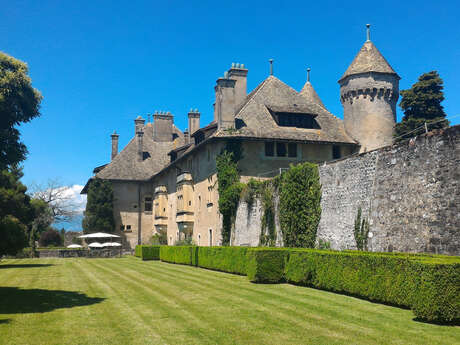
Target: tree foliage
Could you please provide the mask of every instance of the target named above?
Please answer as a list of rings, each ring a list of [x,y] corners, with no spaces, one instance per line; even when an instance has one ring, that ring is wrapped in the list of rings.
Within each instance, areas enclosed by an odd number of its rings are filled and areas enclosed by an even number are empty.
[[[436,70],[420,75],[417,81],[411,88],[400,92],[402,97],[400,106],[404,113],[402,121],[395,126],[395,136],[403,139],[412,137],[425,131],[424,125],[426,121],[429,123],[429,129],[442,128],[448,125],[448,121],[444,120],[446,116],[443,107],[440,103],[444,100],[443,87],[443,81]]]
[[[14,167],[8,170],[6,169],[0,171],[0,256],[5,254],[12,255],[27,245],[28,225],[32,222],[34,214],[30,202],[30,197],[26,194],[27,188],[20,182],[20,178],[23,176],[21,170]]]
[[[281,230],[283,234],[284,245],[288,247],[302,247],[313,248],[315,244],[317,230],[321,215],[321,209],[320,205],[321,197],[321,187],[317,165],[307,162],[290,168],[287,172],[283,173],[279,178],[280,203],[279,208]]]
[[[103,232],[107,232],[111,233],[115,231],[115,223],[113,213],[113,189],[110,181],[97,178],[91,181],[88,189],[86,209],[84,213],[84,217],[82,223],[84,233]]]
[[[63,241],[60,233],[54,229],[49,229],[47,230],[41,234],[39,241],[39,245],[42,247],[55,246],[61,246],[63,243]]]
[[[16,126],[22,123],[27,122],[40,115],[39,109],[42,98],[40,92],[32,87],[31,80],[28,74],[28,68],[25,63],[5,54],[0,51],[0,169],[4,169],[20,162],[26,158],[27,150],[24,144],[20,142],[20,133]]]

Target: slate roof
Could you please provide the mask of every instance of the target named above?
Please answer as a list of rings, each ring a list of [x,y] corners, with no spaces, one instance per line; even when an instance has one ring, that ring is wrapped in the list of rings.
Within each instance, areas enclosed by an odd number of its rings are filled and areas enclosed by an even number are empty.
[[[159,171],[171,161],[167,153],[184,144],[183,134],[174,126],[172,131],[179,136],[173,142],[155,142],[153,139],[153,126],[149,122],[144,128],[143,144],[144,154],[144,159],[141,163],[137,159],[137,144],[135,136],[116,157],[100,171],[96,173],[95,177],[104,179],[119,180],[146,180]]]
[[[315,90],[310,82],[307,81],[302,90],[298,93],[304,97],[311,103],[317,104],[325,108],[325,107]]]
[[[262,139],[272,139],[336,143],[340,143],[357,144],[354,140],[346,134],[342,120],[337,118],[329,112],[323,106],[311,102],[304,96],[275,77],[269,75],[252,93],[248,95],[244,104],[235,116],[236,122],[242,124],[241,128],[234,130],[219,130],[213,135],[217,137],[234,137]],[[316,115],[315,119],[321,129],[313,129],[279,126],[271,115],[269,109],[275,109],[280,110],[284,109],[291,113],[293,108],[301,109],[303,113]]]
[[[374,44],[370,41],[366,41],[344,74],[340,79],[339,82],[350,75],[369,72],[385,73],[394,74],[399,77],[380,52]]]

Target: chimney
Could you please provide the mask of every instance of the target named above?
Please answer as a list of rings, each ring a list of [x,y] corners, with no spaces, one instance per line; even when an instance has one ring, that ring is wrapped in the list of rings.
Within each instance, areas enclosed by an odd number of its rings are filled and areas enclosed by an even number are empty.
[[[115,130],[114,132],[111,136],[111,142],[112,146],[111,159],[112,160],[115,158],[118,153],[118,143],[119,135],[118,135]]]
[[[173,134],[173,115],[169,112],[160,111],[160,112],[156,111],[153,116],[154,120],[154,125],[153,123],[154,131],[154,141],[159,142],[170,142],[174,139],[172,138]]]
[[[223,129],[234,128],[235,97],[235,88],[236,80],[228,78],[228,72],[225,72],[224,77],[219,78],[216,82],[215,91],[215,95],[216,99],[215,104],[215,119],[218,125],[218,129]]]
[[[188,129],[185,129],[184,134],[184,138],[185,144],[189,144],[190,142],[190,137]]]
[[[191,135],[197,130],[200,128],[200,114],[198,110],[199,109],[190,109],[190,110],[188,114],[188,124],[189,134]]]
[[[144,126],[145,122],[145,120],[140,116],[139,116],[134,120],[135,124],[135,135],[140,131],[141,131]]]
[[[143,137],[144,133],[142,129],[136,133],[137,147],[137,151],[138,161],[141,162],[143,161]]]
[[[243,102],[247,95],[247,79],[248,69],[245,68],[244,64],[236,63],[232,63],[231,67],[228,72],[229,78],[236,80],[235,91],[235,105],[237,106]]]

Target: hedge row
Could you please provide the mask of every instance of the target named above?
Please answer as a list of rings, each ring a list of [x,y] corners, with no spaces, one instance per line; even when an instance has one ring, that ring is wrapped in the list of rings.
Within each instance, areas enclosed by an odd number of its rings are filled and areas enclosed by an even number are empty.
[[[135,256],[140,258],[143,260],[159,260],[160,258],[160,246],[146,245],[137,245],[135,248]]]
[[[216,270],[231,273],[246,275],[247,271],[246,265],[247,261],[247,252],[249,248],[245,247],[198,247],[198,258],[197,265],[204,268]]]
[[[248,278],[254,282],[279,282],[286,281],[293,284],[309,286],[326,290],[354,295],[375,301],[410,307],[419,318],[431,321],[451,321],[460,319],[460,262],[458,258],[435,256],[396,254],[365,253],[361,252],[342,252],[301,249],[286,249],[258,248],[249,250],[248,257]]]
[[[195,266],[197,265],[197,255],[199,247],[195,246],[161,246],[160,251],[160,260],[163,261],[173,263],[190,265]]]

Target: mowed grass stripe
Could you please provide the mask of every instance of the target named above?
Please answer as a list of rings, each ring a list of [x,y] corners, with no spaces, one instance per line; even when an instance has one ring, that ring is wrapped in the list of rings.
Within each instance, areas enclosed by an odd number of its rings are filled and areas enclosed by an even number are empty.
[[[352,323],[347,324],[336,318],[344,315],[343,307],[347,307],[345,314],[362,322],[362,315],[375,315],[375,310],[373,314],[366,313],[367,310],[375,309],[375,304],[368,306],[369,303],[365,304],[364,310],[359,310],[355,312],[349,308],[351,304],[356,302],[353,298],[347,303],[335,303],[334,298],[318,298],[314,299],[309,295],[295,293],[301,289],[296,288],[293,294],[295,298],[287,296],[284,290],[267,290],[267,285],[256,284],[250,284],[249,287],[241,286],[241,281],[231,282],[231,283],[219,286],[219,289],[228,291],[235,295],[244,296],[251,294],[253,298],[260,297],[267,297],[267,303],[285,310],[288,315],[294,314],[299,317],[304,317],[311,318],[311,321],[326,322],[333,322],[337,323],[331,327],[349,327],[356,333],[356,324]],[[192,281],[200,285],[207,285],[211,287],[217,287],[207,284],[212,281],[221,283],[218,278],[214,279],[207,277],[205,282],[199,274],[195,274],[194,271],[187,271],[188,267],[184,270],[177,270],[183,274],[183,280],[188,282]],[[331,316],[331,320],[324,320],[324,318],[318,316],[299,313],[295,310],[300,304],[311,311],[327,311],[329,316]],[[171,275],[168,271],[175,270],[170,267],[166,267],[164,271],[167,275]],[[362,332],[368,332],[372,328],[366,327],[361,327]],[[278,303],[270,303],[275,300],[283,302],[283,306],[281,308]],[[328,302],[326,310],[321,302]],[[238,291],[243,291],[247,293],[239,294]],[[238,289],[233,288],[239,283]],[[235,276],[236,279],[240,279],[240,276]],[[211,272],[219,274],[219,272],[213,271]],[[313,292],[317,290],[307,289]],[[193,280],[192,276],[198,278]],[[229,285],[234,285],[231,287],[226,287]],[[361,316],[354,315],[359,313]],[[371,321],[370,318],[365,321]],[[382,320],[378,320],[379,324]],[[332,296],[337,296],[331,293]],[[383,315],[383,312],[378,313]]]
[[[273,314],[278,322],[272,327],[276,327],[280,320],[284,320],[287,322],[297,324],[304,329],[307,325],[310,331],[319,332],[325,335],[337,330],[348,328],[352,332],[350,335],[362,336],[369,331],[356,329],[356,325],[351,324],[347,327],[341,320],[336,319],[326,320],[318,316],[304,313],[297,311],[300,304],[309,305],[303,301],[288,299],[289,303],[286,304],[277,299],[273,299],[275,295],[256,289],[245,289],[230,287],[217,280],[218,283],[209,284],[209,276],[217,272],[208,271],[208,272],[198,269],[201,274],[197,279],[190,278],[192,274],[187,275],[188,272],[182,275],[181,282],[175,282],[176,285],[180,284],[186,287],[191,285],[201,288],[208,287],[210,291],[218,291],[224,293],[222,297],[222,305],[228,306],[228,302],[242,303],[253,308],[259,312]],[[158,273],[162,271],[155,270],[155,277],[164,278],[163,273]],[[263,304],[257,301],[268,296],[269,298],[264,300]],[[144,267],[137,267],[137,271],[144,271]],[[237,277],[240,281],[241,286],[241,278],[246,283],[245,277]],[[203,273],[207,275],[205,280],[202,278]],[[270,306],[275,307],[270,310]],[[335,323],[331,325],[331,320]],[[217,293],[213,292],[214,296]],[[219,303],[218,300],[214,303]]]
[[[256,289],[258,293],[265,294],[265,289],[272,290],[267,294],[268,300],[279,298],[288,303],[300,304],[309,307],[313,307],[313,310],[306,310],[304,317],[309,313],[318,312],[318,316],[323,314],[332,308],[344,307],[341,313],[331,316],[339,318],[334,321],[348,323],[345,319],[351,314],[356,322],[346,325],[358,328],[362,327],[363,331],[368,330],[371,325],[374,335],[378,342],[384,339],[383,343],[424,343],[428,342],[443,344],[447,341],[459,342],[458,336],[449,336],[448,327],[437,327],[434,335],[432,325],[416,322],[407,322],[412,320],[413,316],[411,311],[378,304],[350,297],[314,289],[289,285],[262,285],[250,284],[251,288],[246,289],[245,284],[240,286],[236,291]],[[162,265],[166,265],[165,271],[178,271],[185,280],[189,276],[200,277],[201,269],[188,266],[163,263],[149,263],[157,269]],[[243,277],[232,275],[233,279],[228,278],[229,275],[221,272],[204,270],[220,277],[222,275],[227,276],[226,284]],[[397,338],[387,339],[384,335],[389,331],[393,331]],[[300,300],[293,300],[287,296],[294,295],[299,296]],[[407,327],[402,328],[401,323],[406,323]],[[206,281],[213,280],[207,275]],[[337,303],[337,300],[348,302]],[[277,287],[283,287],[280,291]],[[370,337],[371,333],[366,335]],[[146,262],[138,262],[144,264]]]
[[[196,301],[197,297],[201,300],[205,301],[206,300],[205,296],[208,295],[207,291],[203,289],[204,285],[202,284],[193,284],[200,290],[198,294],[195,289],[193,289],[189,281],[176,280],[167,287],[167,290],[171,290],[178,289],[177,295],[182,292],[190,290],[195,291],[196,295],[190,294],[189,295],[194,297],[195,303],[188,303],[182,298],[178,299],[184,309],[182,310],[190,310],[195,313],[194,318],[200,318],[201,322],[214,323],[214,328],[219,321],[214,316],[212,320],[206,321],[206,313],[203,313],[203,307]],[[229,303],[232,303],[229,300],[230,295],[224,295],[222,299],[225,302],[220,303],[219,296],[215,295],[216,291],[221,291],[217,288],[212,290],[216,299],[214,300],[214,304],[221,304],[224,310],[228,309]],[[121,272],[123,275],[128,276],[132,280],[139,280],[139,273],[143,272],[136,267],[136,276],[129,276],[129,274],[125,272]],[[261,307],[260,305],[246,302],[246,304],[254,304],[251,310],[253,312],[258,312]],[[146,277],[148,279],[140,279],[142,285],[146,285],[148,280],[154,285],[154,279]],[[266,326],[265,320],[257,320],[257,322],[261,325],[257,328],[264,329]],[[229,323],[227,314],[226,320],[223,323],[224,328],[220,329],[219,335]],[[162,283],[166,283],[164,277],[156,275],[157,279],[160,278]],[[147,272],[151,274],[151,270],[149,268]],[[240,324],[240,317],[236,321]],[[213,338],[214,342],[219,339]],[[269,315],[267,312],[262,315]],[[208,329],[207,333],[209,333],[209,328],[205,327]],[[241,304],[241,301],[237,302]],[[295,321],[294,319],[289,321]]]
[[[161,343],[161,337],[153,331],[149,324],[139,316],[139,312],[133,308],[131,299],[135,291],[131,291],[117,281],[114,276],[108,277],[104,277],[99,270],[96,270],[92,263],[92,259],[87,260],[82,260],[78,262],[78,266],[80,274],[86,277],[88,282],[99,295],[107,298],[100,304],[104,307],[102,311],[104,317],[99,319],[104,320],[109,325],[105,326],[93,325],[97,328],[107,329],[117,334],[110,335],[109,339],[117,339],[117,342],[129,344],[150,344]],[[145,338],[141,339],[136,336],[139,334],[143,334]]]
[[[192,339],[198,343],[207,343],[208,335],[205,328],[212,326],[207,323],[201,330],[203,320],[198,319],[195,314],[189,311],[191,304],[186,303],[179,290],[170,292],[160,287],[152,288],[144,282],[138,272],[129,273],[133,269],[124,266],[116,265],[115,269],[110,269],[111,263],[109,262],[92,261],[91,264],[101,272],[103,276],[115,278],[131,288],[130,290],[135,291],[138,298],[135,302],[137,304],[142,304],[144,308],[138,308],[141,316],[144,319],[155,320],[168,319],[168,321],[173,321],[178,332],[183,332],[182,324],[187,324],[192,328],[185,328],[186,332]],[[146,305],[151,307],[151,309],[145,309]]]

